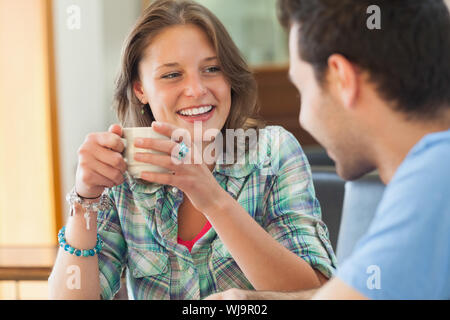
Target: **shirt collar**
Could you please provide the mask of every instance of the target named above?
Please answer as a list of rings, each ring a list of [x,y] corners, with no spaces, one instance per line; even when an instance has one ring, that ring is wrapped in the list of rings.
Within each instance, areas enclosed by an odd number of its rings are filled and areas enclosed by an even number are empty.
[[[236,179],[244,178],[248,176],[258,168],[257,164],[252,164],[247,163],[243,164],[236,164],[230,165],[220,164],[216,164],[214,171],[215,172],[219,174],[233,178],[238,178]]]
[[[165,186],[158,184],[154,183],[150,183],[146,181],[132,177],[127,171],[125,174],[125,179],[129,185],[130,186],[130,190],[134,193],[139,193],[152,194],[156,193],[159,189],[163,188]]]

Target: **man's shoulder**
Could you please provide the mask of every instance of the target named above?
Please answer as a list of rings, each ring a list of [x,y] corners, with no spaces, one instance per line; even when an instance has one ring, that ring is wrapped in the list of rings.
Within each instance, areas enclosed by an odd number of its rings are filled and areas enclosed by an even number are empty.
[[[449,164],[448,160],[450,159],[450,130],[441,132],[433,133],[427,135],[420,140],[412,149],[405,160],[405,163],[412,164],[420,165],[424,166],[430,164],[437,164],[440,169],[449,169]]]
[[[450,189],[450,130],[448,131],[435,133],[427,135],[418,143],[414,146],[398,169],[389,185],[387,190],[400,188],[405,191],[430,193],[438,189]]]
[[[396,217],[413,219],[413,216],[421,216],[420,220],[427,219],[429,223],[436,223],[437,219],[442,218],[450,206],[450,131],[427,135],[413,148],[400,166],[386,189],[377,213],[380,217],[384,216],[387,220],[391,221],[393,211],[397,212]]]

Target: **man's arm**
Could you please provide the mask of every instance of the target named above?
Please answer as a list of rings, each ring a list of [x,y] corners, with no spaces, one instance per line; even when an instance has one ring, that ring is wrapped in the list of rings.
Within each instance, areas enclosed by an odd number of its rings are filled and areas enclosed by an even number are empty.
[[[329,281],[313,295],[311,299],[316,300],[367,300],[367,298],[349,286],[337,277],[334,277]]]
[[[236,289],[232,289],[209,296],[204,300],[307,300],[311,299],[316,300],[361,300],[368,299],[346,284],[338,278],[334,277],[329,281],[320,289],[307,290],[294,292],[284,292],[262,291],[252,291]]]
[[[317,289],[299,291],[295,292],[285,292],[263,291],[257,291],[243,290],[234,288],[220,293],[217,293],[207,297],[205,300],[305,300],[309,299],[316,293]]]

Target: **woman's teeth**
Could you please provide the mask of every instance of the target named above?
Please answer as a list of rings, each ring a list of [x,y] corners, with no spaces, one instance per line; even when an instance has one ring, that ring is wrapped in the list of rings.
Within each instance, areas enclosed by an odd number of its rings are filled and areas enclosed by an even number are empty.
[[[200,115],[208,112],[212,110],[213,108],[213,106],[204,106],[206,107],[195,108],[187,110],[182,110],[178,113],[184,116],[191,116]]]

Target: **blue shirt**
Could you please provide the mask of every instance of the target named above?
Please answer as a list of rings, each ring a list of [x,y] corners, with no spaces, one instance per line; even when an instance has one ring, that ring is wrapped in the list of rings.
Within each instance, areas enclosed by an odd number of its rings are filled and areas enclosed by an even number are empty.
[[[337,277],[368,298],[375,299],[450,299],[450,131],[429,134],[414,146],[398,169],[387,187],[367,234],[358,242],[352,254],[343,264],[337,273]]]

